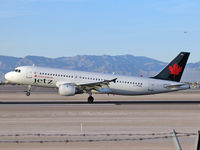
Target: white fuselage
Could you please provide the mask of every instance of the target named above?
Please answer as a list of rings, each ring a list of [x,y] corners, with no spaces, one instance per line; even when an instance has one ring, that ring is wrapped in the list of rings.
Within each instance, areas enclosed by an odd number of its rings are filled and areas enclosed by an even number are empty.
[[[8,81],[13,83],[20,84],[37,86],[53,88],[58,88],[60,84],[64,84],[77,85],[91,83],[100,82],[106,80],[111,80],[117,77],[116,82],[111,82],[105,87],[107,88],[102,88],[98,91],[93,91],[92,93],[112,94],[121,95],[141,95],[161,93],[187,89],[189,88],[189,85],[176,86],[169,88],[167,86],[180,84],[180,82],[175,82],[150,78],[136,77],[129,76],[113,75],[97,73],[80,71],[69,70],[50,68],[30,66],[22,66],[15,69],[18,71],[13,71],[6,74],[5,77]],[[105,92],[104,89],[108,89]]]

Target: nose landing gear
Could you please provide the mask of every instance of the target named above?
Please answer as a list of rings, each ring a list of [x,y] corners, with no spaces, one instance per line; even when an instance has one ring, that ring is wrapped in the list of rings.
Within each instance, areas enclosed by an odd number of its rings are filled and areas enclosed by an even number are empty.
[[[27,91],[23,91],[26,92],[26,96],[30,96],[31,89],[31,85],[28,85],[28,87]]]
[[[30,92],[26,91],[26,96],[30,96]]]

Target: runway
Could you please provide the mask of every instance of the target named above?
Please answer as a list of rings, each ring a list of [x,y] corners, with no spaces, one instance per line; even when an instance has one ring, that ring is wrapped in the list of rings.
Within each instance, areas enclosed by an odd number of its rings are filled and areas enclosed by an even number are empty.
[[[8,101],[0,101],[0,105],[3,104],[19,104],[23,105],[24,104],[39,105],[43,105],[50,104],[48,105],[64,104],[68,105],[72,104],[77,105],[90,105],[90,106],[106,104],[104,105],[123,105],[140,104],[200,104],[200,101],[190,101],[192,100],[176,101],[177,100],[171,101],[172,100],[168,101],[164,100],[165,101],[160,101],[156,100],[148,101],[143,100],[143,101],[138,100],[130,101],[122,101],[124,100],[116,101],[101,101],[95,102],[91,104],[88,104],[88,102],[84,102],[80,100],[74,102],[74,101],[62,101],[54,100],[56,101],[51,100],[53,101]]]
[[[166,150],[175,149],[171,134],[173,128],[181,135],[180,140],[183,149],[194,150],[196,139],[195,133],[200,129],[200,91],[188,91],[186,92],[181,92],[138,97],[130,97],[95,95],[96,100],[94,104],[88,104],[86,101],[87,95],[80,95],[73,97],[61,97],[56,95],[56,93],[41,93],[35,92],[29,97],[24,96],[24,93],[1,93],[0,104],[0,149],[5,150],[17,150],[22,149],[41,150],[45,149],[52,150],[62,150],[66,149],[81,150],[100,150],[104,149],[113,150],[131,149],[142,150]],[[188,133],[187,137],[184,133]]]

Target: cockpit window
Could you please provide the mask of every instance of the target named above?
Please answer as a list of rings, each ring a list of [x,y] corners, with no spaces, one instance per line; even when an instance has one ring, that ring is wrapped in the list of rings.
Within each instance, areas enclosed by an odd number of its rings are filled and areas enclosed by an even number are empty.
[[[19,72],[20,74],[21,70],[19,69],[15,69],[15,72]]]

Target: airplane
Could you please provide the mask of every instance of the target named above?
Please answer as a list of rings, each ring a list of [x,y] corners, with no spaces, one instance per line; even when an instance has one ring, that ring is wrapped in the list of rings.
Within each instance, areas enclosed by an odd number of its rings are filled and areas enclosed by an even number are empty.
[[[110,74],[106,74],[90,72],[69,70],[60,69],[43,67],[33,66],[22,66],[15,68],[15,70],[5,74],[6,81],[15,84],[29,85],[27,91],[25,91],[27,96],[30,96],[31,88],[32,86],[36,86],[52,88],[57,88],[60,95],[65,96],[73,96],[73,95],[86,93],[89,95],[88,99],[88,103],[93,103],[94,99],[92,94],[96,93],[101,94],[126,95],[130,96],[139,95],[145,95],[163,93],[176,91],[181,90],[189,89],[190,87],[188,84],[182,83],[180,81],[185,67],[190,54],[189,52],[181,52],[178,56],[173,59],[162,71],[155,76],[147,78],[143,77],[126,76],[122,75]]]

